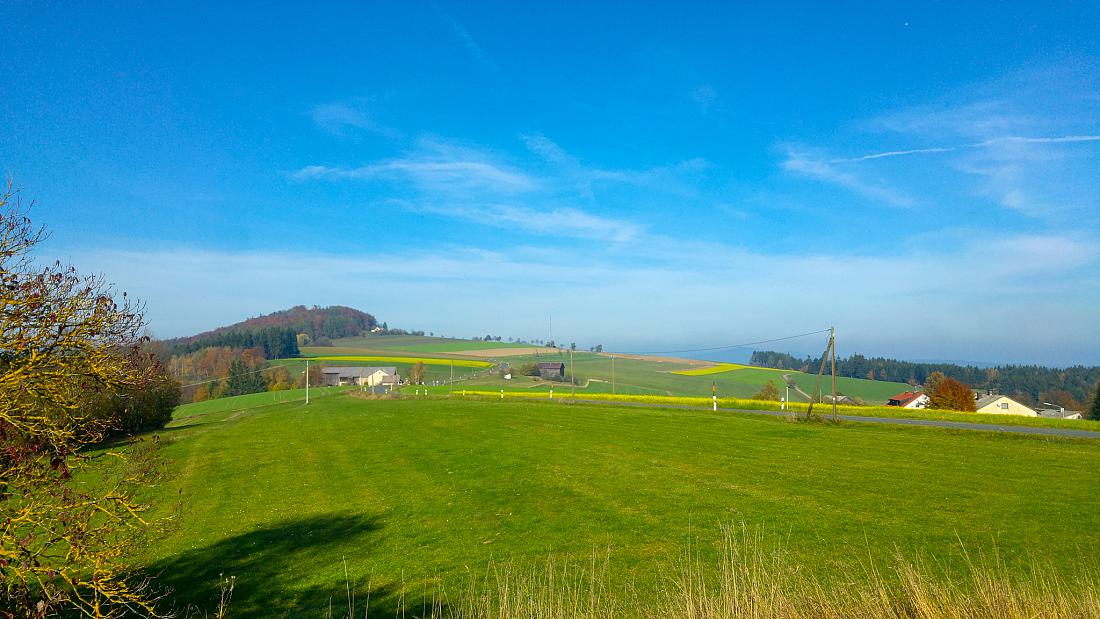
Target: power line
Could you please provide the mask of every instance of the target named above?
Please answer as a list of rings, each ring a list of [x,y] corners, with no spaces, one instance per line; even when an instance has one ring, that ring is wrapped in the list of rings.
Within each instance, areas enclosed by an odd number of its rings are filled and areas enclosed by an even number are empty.
[[[222,377],[188,384],[180,386],[183,388],[217,382],[224,381],[228,377]],[[286,367],[287,364],[277,364],[243,373],[242,375],[245,375],[257,373],[275,369],[279,367]],[[305,361],[305,359],[297,359],[294,361]]]
[[[818,334],[826,333],[831,330],[828,328],[821,330],[794,335],[751,342],[742,343],[716,347],[693,349],[662,351],[620,351],[615,354],[648,354],[652,355],[689,353],[714,351],[745,347],[805,337]]]

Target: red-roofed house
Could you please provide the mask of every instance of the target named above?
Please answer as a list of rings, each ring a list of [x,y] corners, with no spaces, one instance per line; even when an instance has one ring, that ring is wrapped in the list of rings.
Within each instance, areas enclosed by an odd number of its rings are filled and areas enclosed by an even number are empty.
[[[926,394],[918,392],[904,392],[890,398],[887,403],[887,406],[895,406],[912,409],[927,408],[930,402],[930,398]]]

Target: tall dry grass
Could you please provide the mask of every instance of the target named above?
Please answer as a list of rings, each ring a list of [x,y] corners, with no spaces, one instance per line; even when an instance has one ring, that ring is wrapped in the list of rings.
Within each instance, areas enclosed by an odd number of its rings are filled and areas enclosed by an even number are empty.
[[[415,605],[405,605],[405,591],[382,612],[369,598],[357,598],[349,582],[345,595],[334,599],[327,616],[370,619],[378,616],[423,617],[433,619],[606,619],[627,617],[643,619],[1082,619],[1100,618],[1100,582],[1094,569],[1082,569],[1066,575],[1035,559],[1025,571],[1011,570],[995,550],[972,556],[963,551],[965,571],[952,576],[932,562],[897,555],[884,566],[868,560],[857,561],[858,568],[826,577],[816,576],[793,560],[788,553],[743,530],[726,530],[717,559],[689,550],[681,558],[659,566],[662,576],[653,589],[641,591],[631,584],[612,586],[611,557],[594,555],[587,564],[560,563],[551,557],[543,566],[522,568],[510,563],[492,564],[454,592],[441,585]]]

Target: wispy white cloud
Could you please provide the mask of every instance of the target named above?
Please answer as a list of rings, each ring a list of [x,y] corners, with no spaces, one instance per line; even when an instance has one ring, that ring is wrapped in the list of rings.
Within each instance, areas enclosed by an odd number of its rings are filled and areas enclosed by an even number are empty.
[[[316,125],[326,132],[336,135],[344,135],[348,129],[356,129],[368,131],[389,137],[396,137],[399,132],[376,122],[370,113],[361,106],[357,106],[342,102],[335,102],[316,105],[310,112],[310,116]]]
[[[383,182],[415,188],[416,195],[409,197],[394,196],[386,201],[407,210],[460,219],[491,227],[539,234],[620,244],[642,239],[648,227],[623,217],[602,213],[589,201],[582,207],[561,196],[561,187],[583,177],[588,183],[615,175],[618,181],[641,183],[651,171],[633,173],[588,169],[546,137],[535,135],[523,138],[529,149],[558,166],[544,176],[504,162],[490,152],[434,140],[422,140],[416,150],[405,157],[380,161],[357,167],[324,166],[318,165],[304,167],[291,176],[297,181],[338,181],[361,180]],[[688,163],[685,168],[698,164]]]
[[[406,208],[457,218],[484,225],[511,230],[520,230],[538,233],[542,235],[584,239],[614,243],[623,243],[640,239],[646,233],[647,227],[628,220],[597,215],[577,208],[552,206],[540,208],[534,208],[504,203],[464,204],[442,205],[434,204],[406,205]]]
[[[871,160],[916,155],[948,153],[956,152],[967,149],[972,149],[1016,143],[1021,144],[1067,144],[1093,142],[1100,141],[1100,135],[1078,135],[1074,136],[1027,137],[1019,136],[1004,136],[956,146],[933,147],[879,152],[846,158],[831,158],[828,163],[852,163]]]
[[[356,179],[409,180],[424,189],[449,193],[482,189],[502,193],[513,193],[531,190],[537,185],[532,179],[518,171],[512,170],[484,161],[467,160],[437,161],[417,159],[394,159],[353,168],[322,166],[308,166],[294,173],[295,180],[337,180]]]
[[[433,5],[438,13],[445,22],[449,25],[455,36],[484,70],[489,73],[496,74],[500,72],[500,68],[493,59],[477,41],[471,35],[468,30],[459,23],[437,5]]]
[[[529,150],[550,162],[558,164],[567,164],[573,166],[580,166],[579,162],[557,144],[542,134],[521,134],[521,138]]]
[[[577,189],[581,196],[591,199],[595,197],[596,183],[615,183],[654,188],[667,192],[689,195],[697,193],[692,183],[684,179],[712,168],[711,163],[703,158],[693,158],[672,164],[640,169],[618,169],[587,165],[542,134],[525,134],[520,136],[529,150],[556,167],[556,173]]]
[[[854,156],[837,156],[835,147],[821,146],[807,151],[827,154],[791,157],[780,165],[787,169],[896,206],[898,196],[920,196],[922,204],[931,204],[931,196],[975,209],[980,205],[998,207],[1053,224],[1079,221],[1100,207],[1100,175],[1095,174],[1100,161],[1100,135],[1094,132],[1100,124],[1100,109],[1082,93],[1095,93],[1100,87],[1096,71],[1081,68],[1088,62],[1077,67],[1022,71],[959,91],[936,102],[890,112],[856,124],[857,135],[844,138],[848,142],[914,144],[909,148],[885,148]]]
[[[916,203],[913,199],[890,187],[865,180],[854,172],[838,169],[832,161],[789,150],[786,159],[781,163],[781,167],[788,171],[847,189],[870,199],[882,202],[895,207],[911,207]]]

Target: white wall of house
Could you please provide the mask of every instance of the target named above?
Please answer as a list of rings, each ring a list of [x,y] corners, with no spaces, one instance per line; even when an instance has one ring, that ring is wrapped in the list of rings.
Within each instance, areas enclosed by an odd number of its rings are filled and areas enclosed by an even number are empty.
[[[915,398],[904,406],[903,408],[912,409],[922,409],[927,408],[930,402],[930,398],[925,394],[921,394],[919,397]]]
[[[976,411],[980,413],[1031,416],[1039,416],[1036,411],[1005,396],[1001,396],[986,404]]]

